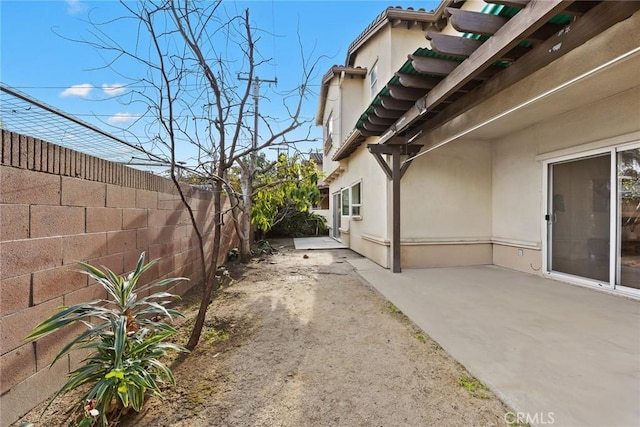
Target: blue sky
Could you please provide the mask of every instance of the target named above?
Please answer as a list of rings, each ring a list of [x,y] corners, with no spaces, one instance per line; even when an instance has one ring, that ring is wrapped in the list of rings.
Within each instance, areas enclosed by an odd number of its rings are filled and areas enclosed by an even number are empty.
[[[91,26],[87,21],[88,14],[99,20],[121,16],[126,13],[120,3],[112,0],[94,1],[71,0],[31,1],[0,0],[0,81],[33,97],[110,132],[109,124],[126,125],[130,119],[140,113],[135,105],[125,105],[114,98],[124,80],[114,70],[101,68],[104,62],[103,54],[88,45],[67,40],[88,37]],[[314,93],[318,93],[322,75],[334,64],[344,64],[348,45],[388,6],[396,6],[431,9],[437,7],[439,1],[329,1],[280,1],[276,0],[242,1],[225,0],[224,5],[231,13],[249,8],[253,25],[262,30],[258,44],[262,56],[274,59],[272,63],[261,67],[257,74],[264,79],[278,78],[277,90],[284,91],[294,88],[300,81],[300,49],[298,45],[298,31],[307,56],[322,57],[312,83]],[[117,24],[108,28],[123,40],[135,40],[135,32],[131,26]],[[310,96],[305,103],[303,116],[313,118],[317,108],[317,96]],[[260,91],[274,102],[278,96],[268,94],[275,89],[263,84]],[[300,144],[301,151],[321,148],[321,142]],[[322,129],[315,126],[312,136],[321,139]],[[268,101],[261,105],[261,110],[272,108]]]

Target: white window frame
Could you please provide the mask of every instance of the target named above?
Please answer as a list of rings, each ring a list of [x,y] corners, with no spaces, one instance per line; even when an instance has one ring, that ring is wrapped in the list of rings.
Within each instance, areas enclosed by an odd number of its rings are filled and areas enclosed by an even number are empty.
[[[361,219],[362,215],[362,179],[350,185],[345,187],[340,190],[341,200],[341,215],[344,217],[350,217],[357,220]],[[359,186],[359,199],[360,199],[358,203],[354,203],[353,190],[357,186]],[[354,208],[358,209],[356,214]]]
[[[341,190],[341,215],[344,216],[350,216],[350,187],[346,187]]]
[[[350,203],[351,201],[350,210],[352,217],[362,218],[362,181],[360,180],[350,186]],[[360,188],[358,193],[359,197],[358,203],[354,203],[353,190],[357,185]],[[355,213],[355,208],[357,208],[357,213]]]
[[[376,61],[371,68],[371,70],[369,74],[370,82],[370,94],[372,100],[377,94],[377,84],[378,76],[377,61]]]
[[[333,112],[330,112],[324,127],[325,131],[325,137],[323,146],[325,155],[329,155],[328,154],[333,146]]]

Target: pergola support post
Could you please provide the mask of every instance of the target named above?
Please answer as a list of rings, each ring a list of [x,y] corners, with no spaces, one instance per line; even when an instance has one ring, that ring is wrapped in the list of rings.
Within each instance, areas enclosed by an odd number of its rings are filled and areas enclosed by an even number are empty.
[[[401,179],[411,163],[412,157],[416,155],[422,147],[422,145],[390,144],[389,145],[373,144],[369,144],[368,149],[374,156],[387,176],[392,182],[392,209],[391,216],[392,227],[391,250],[391,272],[396,273],[401,273],[401,250],[400,246],[401,226],[401,205],[400,203]],[[391,169],[388,164],[382,157],[383,154],[387,155],[391,155]],[[409,156],[402,165],[401,156],[404,155]]]
[[[401,226],[400,216],[401,212],[400,207],[401,174],[400,170],[401,166],[400,157],[400,150],[394,148],[392,156],[392,231],[391,248],[392,256],[391,269],[393,273],[397,273],[401,272],[400,236]]]

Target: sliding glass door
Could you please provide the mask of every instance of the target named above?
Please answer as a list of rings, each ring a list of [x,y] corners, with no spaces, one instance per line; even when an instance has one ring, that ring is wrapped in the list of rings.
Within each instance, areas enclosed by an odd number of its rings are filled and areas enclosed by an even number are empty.
[[[600,285],[632,292],[640,292],[640,146],[616,148],[592,156],[550,163],[548,167],[547,254],[547,272],[575,276]]]
[[[618,178],[618,224],[619,236],[617,271],[617,285],[633,288],[640,289],[640,148],[617,152]]]
[[[550,270],[605,282],[609,282],[610,250],[610,174],[611,165],[610,154],[555,164],[551,165],[550,174],[551,178],[549,230],[550,256],[549,260]]]
[[[332,209],[333,207],[332,216],[332,237],[339,240],[341,236],[340,237],[341,215],[341,194],[342,193],[338,192],[333,194],[333,204]]]

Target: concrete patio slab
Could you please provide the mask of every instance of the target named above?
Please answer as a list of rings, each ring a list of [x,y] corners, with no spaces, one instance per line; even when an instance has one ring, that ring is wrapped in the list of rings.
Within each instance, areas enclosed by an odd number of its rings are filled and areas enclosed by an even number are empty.
[[[479,379],[486,384],[518,413],[523,421],[535,425],[614,427],[640,426],[640,301],[608,294],[585,288],[493,266],[421,269],[406,269],[398,275],[385,269],[349,260],[363,277]]]
[[[295,249],[302,250],[315,250],[338,249],[346,249],[347,247],[340,242],[328,236],[319,236],[321,237],[316,237],[294,238]]]

